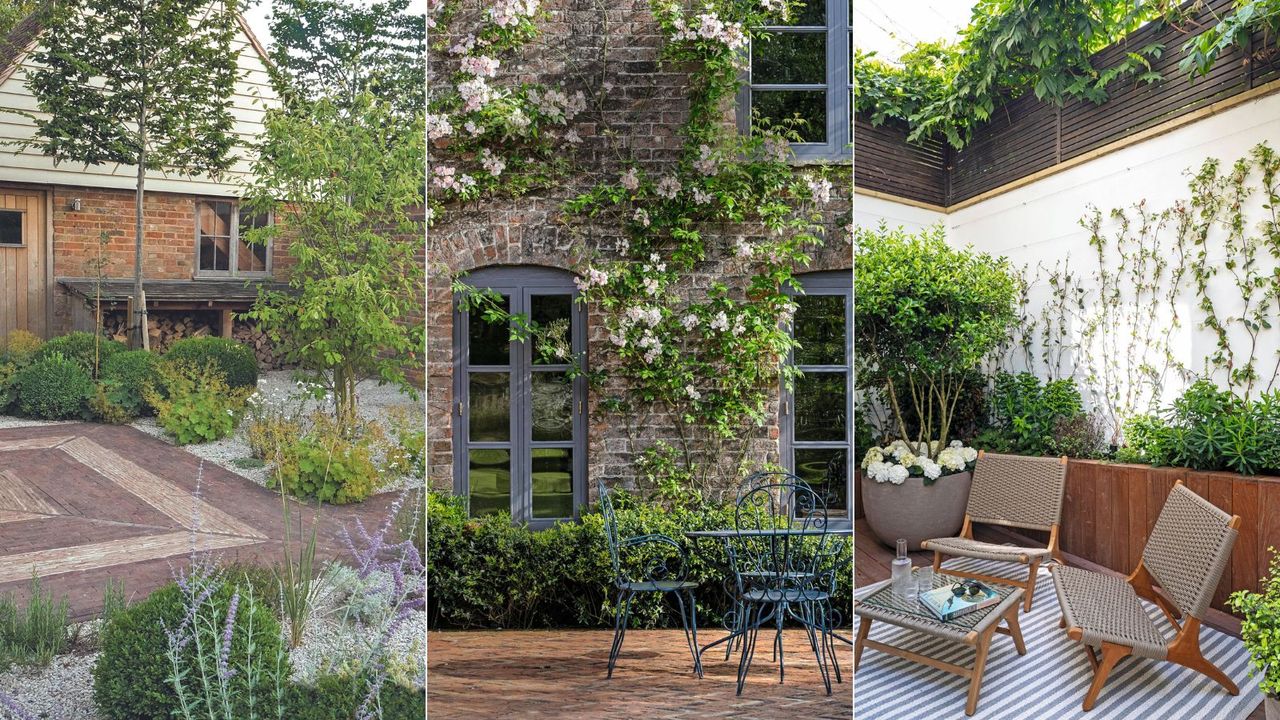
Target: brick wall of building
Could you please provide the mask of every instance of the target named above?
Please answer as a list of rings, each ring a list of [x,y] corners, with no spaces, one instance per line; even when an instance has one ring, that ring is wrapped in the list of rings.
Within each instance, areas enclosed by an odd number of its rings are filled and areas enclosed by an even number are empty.
[[[103,250],[106,276],[124,278],[133,277],[135,246],[135,195],[134,191],[66,186],[56,186],[53,190],[53,273],[55,277],[91,277],[94,273],[91,263],[98,257],[100,233],[107,232],[109,239]],[[144,257],[143,272],[146,279],[181,280],[195,277],[196,249],[196,204],[202,197],[170,193],[146,192],[144,208]],[[68,329],[69,316],[68,297],[59,288],[55,288],[54,329],[61,332]],[[287,242],[276,242],[272,250],[272,260],[275,277],[280,278],[290,262],[287,251]],[[72,209],[75,199],[80,199],[81,210]]]
[[[582,144],[561,146],[574,165],[574,173],[553,189],[518,198],[490,198],[445,208],[443,219],[428,230],[428,446],[428,477],[433,488],[450,489],[453,484],[454,423],[452,321],[452,300],[446,274],[437,270],[468,271],[488,266],[524,264],[569,268],[585,247],[608,254],[619,238],[617,224],[569,225],[563,222],[562,202],[601,180],[617,178],[620,159],[630,159],[653,169],[678,158],[682,140],[678,132],[687,115],[687,74],[677,67],[657,65],[661,37],[646,0],[603,3],[590,0],[550,0],[542,5],[551,15],[541,26],[545,34],[524,52],[521,79],[587,92],[589,110],[574,121]],[[589,397],[588,477],[628,483],[634,478],[634,456],[657,439],[674,440],[675,428],[668,417],[647,417],[630,429],[597,407],[607,390]],[[847,179],[838,183],[826,208],[826,243],[808,270],[850,269],[852,252],[844,225],[849,222],[853,190]],[[695,270],[687,289],[695,293],[713,280],[742,285],[743,275],[730,260],[734,236],[759,234],[755,227],[703,228],[711,250],[709,259]],[[778,461],[777,397],[769,414],[776,421],[751,433],[749,454],[757,461]],[[588,366],[600,368],[607,343],[595,308],[588,308]],[[453,69],[446,54],[432,54],[431,77],[448,77]],[[477,12],[479,5],[468,1],[460,13]],[[452,28],[467,28],[465,19],[453,22]]]

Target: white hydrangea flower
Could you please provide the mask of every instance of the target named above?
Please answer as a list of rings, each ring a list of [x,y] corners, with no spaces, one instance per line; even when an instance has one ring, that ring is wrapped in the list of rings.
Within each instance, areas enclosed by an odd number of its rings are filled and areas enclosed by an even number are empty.
[[[921,468],[925,477],[930,480],[935,480],[941,475],[942,469],[940,465],[930,460],[926,459],[921,461]]]
[[[903,484],[909,476],[909,472],[908,468],[902,465],[892,465],[889,469],[889,482],[899,485]]]

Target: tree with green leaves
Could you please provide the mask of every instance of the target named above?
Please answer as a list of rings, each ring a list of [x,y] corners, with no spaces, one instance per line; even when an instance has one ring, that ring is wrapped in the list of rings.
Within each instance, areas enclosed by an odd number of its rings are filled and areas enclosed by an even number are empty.
[[[356,383],[369,377],[411,389],[405,370],[419,360],[426,327],[415,318],[422,308],[426,270],[416,257],[422,246],[424,194],[425,123],[421,111],[413,122],[404,122],[388,104],[367,91],[354,96],[348,107],[326,98],[298,109],[270,111],[247,203],[256,210],[274,210],[278,223],[248,233],[248,242],[265,243],[271,237],[287,236],[293,265],[289,277],[290,291],[262,290],[254,308],[248,314],[313,380],[332,390],[338,418],[343,428],[353,428],[356,417]]]
[[[368,91],[392,105],[398,114],[409,117],[422,112],[425,105],[426,18],[424,14],[409,12],[409,0],[379,0],[362,6],[346,0],[276,0],[270,28],[275,42],[271,54],[276,70],[284,75],[285,86],[293,88],[299,99],[310,100],[326,97],[350,105],[361,92]]]
[[[38,103],[37,132],[29,144],[61,162],[136,166],[134,295],[137,299],[130,340],[139,347],[146,343],[146,308],[142,298],[144,239],[144,201],[147,171],[162,170],[218,176],[231,165],[234,140],[231,101],[237,74],[237,56],[232,46],[236,25],[236,0],[68,0],[54,5],[28,83]]]
[[[0,45],[4,39],[13,29],[16,25],[38,9],[39,4],[38,0],[4,0],[0,5]]]

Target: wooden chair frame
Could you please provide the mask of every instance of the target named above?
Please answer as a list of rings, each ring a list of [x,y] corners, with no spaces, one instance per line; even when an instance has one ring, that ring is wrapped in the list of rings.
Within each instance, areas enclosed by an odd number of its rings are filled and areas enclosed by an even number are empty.
[[[949,568],[947,573],[989,582],[994,582],[1019,587],[1024,590],[1023,611],[1027,613],[1031,610],[1041,559],[1023,555],[1018,558],[1019,562],[1029,565],[1028,577],[1023,583],[1012,578],[996,576]],[[1060,523],[1053,523],[1050,528],[1047,546],[1051,557],[1062,566],[1067,564],[1062,554],[1059,544]],[[973,540],[973,520],[970,514],[966,511],[959,537]],[[935,572],[940,571],[944,553],[935,549],[934,554],[933,568]],[[1067,465],[1068,459],[1064,456],[1059,460],[1063,465]],[[980,451],[979,459],[986,453]]]
[[[1182,613],[1156,589],[1154,579],[1140,559],[1137,567],[1126,579],[1138,596],[1158,606],[1166,618],[1177,631],[1175,638],[1168,644],[1165,660],[1178,664],[1201,673],[1219,683],[1233,696],[1239,695],[1239,688],[1223,671],[1203,656],[1200,646],[1200,629],[1202,618],[1188,617],[1183,620]],[[1094,677],[1081,707],[1087,712],[1092,709],[1110,673],[1119,661],[1133,652],[1133,647],[1103,641],[1101,660],[1089,644],[1083,647],[1094,670]],[[1067,636],[1078,642],[1082,641],[1083,629],[1075,626],[1067,628]],[[1228,524],[1231,529],[1238,529],[1241,522],[1240,515],[1233,515]],[[1060,627],[1066,627],[1065,614],[1059,621]],[[1182,480],[1177,480],[1175,485],[1183,485]]]

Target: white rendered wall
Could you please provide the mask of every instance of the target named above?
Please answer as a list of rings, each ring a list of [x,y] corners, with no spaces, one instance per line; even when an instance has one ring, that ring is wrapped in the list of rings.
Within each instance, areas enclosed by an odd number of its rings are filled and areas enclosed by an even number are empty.
[[[882,222],[891,228],[902,227],[910,231],[915,232],[943,221],[946,217],[943,213],[854,192],[854,221],[856,226],[862,228],[875,228]]]
[[[1280,151],[1280,94],[1275,94],[1241,105],[1195,123],[946,215],[947,238],[953,244],[1008,257],[1015,265],[1051,264],[1069,256],[1075,272],[1088,276],[1097,266],[1096,255],[1088,243],[1089,234],[1079,223],[1091,204],[1099,208],[1106,218],[1112,208],[1127,208],[1144,199],[1153,212],[1172,206],[1176,200],[1189,198],[1186,172],[1197,170],[1209,156],[1219,159],[1224,170],[1263,140]],[[1174,355],[1196,373],[1204,369],[1204,357],[1214,350],[1214,337],[1198,327],[1201,318],[1194,292],[1185,292],[1171,308],[1161,308],[1160,314],[1167,318],[1174,308],[1181,317],[1183,326],[1174,343]],[[1272,312],[1275,330],[1265,331],[1256,355],[1263,386],[1271,379],[1280,348],[1280,311]],[[1220,271],[1208,291],[1218,304],[1219,318],[1240,313],[1240,296],[1227,273]],[[1247,208],[1246,217],[1252,224],[1262,219],[1261,199],[1255,194]],[[1221,264],[1224,255],[1211,237],[1209,263]],[[1031,296],[1032,311],[1036,311],[1049,292],[1043,286]],[[1166,398],[1176,396],[1184,383],[1174,380],[1161,390]],[[860,219],[867,201],[860,195],[854,216]],[[1232,335],[1232,344],[1247,342],[1246,335]],[[1115,228],[1108,217],[1104,228]],[[1260,250],[1259,258],[1267,257],[1266,250]],[[867,213],[878,212],[874,203]],[[1183,284],[1193,283],[1189,275]]]

